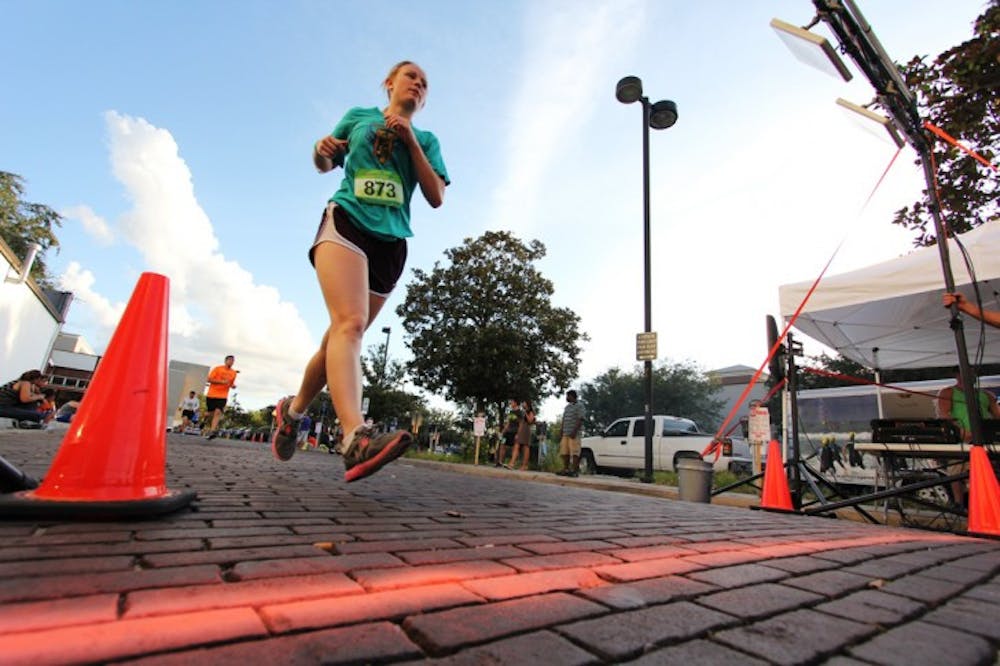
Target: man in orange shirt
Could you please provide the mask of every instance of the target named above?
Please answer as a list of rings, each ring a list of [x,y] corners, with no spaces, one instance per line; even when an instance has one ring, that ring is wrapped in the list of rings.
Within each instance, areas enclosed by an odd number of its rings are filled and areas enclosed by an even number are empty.
[[[228,393],[231,388],[236,388],[235,379],[238,371],[232,369],[235,359],[231,354],[224,358],[224,365],[217,366],[210,371],[207,380],[209,386],[206,395],[206,418],[211,413],[211,423],[208,439],[214,439],[218,433],[218,424],[227,402]]]

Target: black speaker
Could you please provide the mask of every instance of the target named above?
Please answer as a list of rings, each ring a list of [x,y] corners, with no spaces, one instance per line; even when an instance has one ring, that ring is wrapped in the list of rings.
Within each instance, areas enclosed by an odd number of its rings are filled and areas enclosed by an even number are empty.
[[[785,370],[783,361],[785,352],[785,346],[781,345],[769,362],[769,371],[773,381],[778,382],[785,378]],[[767,331],[767,350],[769,354],[778,340],[779,335],[776,321],[772,315],[766,315]]]

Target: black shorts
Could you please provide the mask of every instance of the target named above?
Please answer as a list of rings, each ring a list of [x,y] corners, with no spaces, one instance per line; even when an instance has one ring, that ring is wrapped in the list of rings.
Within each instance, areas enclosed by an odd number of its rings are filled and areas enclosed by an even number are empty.
[[[407,244],[405,239],[387,241],[376,238],[355,225],[346,211],[331,202],[323,212],[314,242],[309,252],[310,262],[315,266],[314,254],[316,246],[323,242],[334,242],[359,253],[367,258],[369,289],[373,294],[386,297],[390,295],[404,269],[407,256]],[[330,218],[332,212],[332,224]]]
[[[227,398],[206,398],[206,411],[210,413],[216,410],[224,411],[227,403]]]
[[[187,417],[185,418],[192,419],[194,416],[194,411],[192,410],[183,410],[182,413],[182,417]]]
[[[507,446],[512,446],[515,444],[516,432],[512,431],[504,434],[504,444]]]

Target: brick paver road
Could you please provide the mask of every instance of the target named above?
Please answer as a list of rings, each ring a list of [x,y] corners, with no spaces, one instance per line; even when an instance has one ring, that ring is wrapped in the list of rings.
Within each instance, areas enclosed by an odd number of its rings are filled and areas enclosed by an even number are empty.
[[[346,486],[339,457],[309,451],[284,464],[273,462],[265,445],[169,436],[168,487],[197,490],[199,497],[190,509],[144,522],[40,522],[0,519],[0,663],[283,664],[341,663],[586,664],[629,662],[644,664],[995,664],[1000,630],[1000,543],[945,534],[675,501],[577,486],[538,483],[514,471],[497,477],[463,474],[447,466],[398,461],[370,479]],[[53,433],[0,431],[0,455],[38,477],[44,473],[59,441]]]

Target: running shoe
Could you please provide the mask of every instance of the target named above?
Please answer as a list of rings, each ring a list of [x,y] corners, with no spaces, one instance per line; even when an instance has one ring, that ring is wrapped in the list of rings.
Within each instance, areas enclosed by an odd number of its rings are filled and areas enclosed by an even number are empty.
[[[294,396],[286,396],[278,401],[276,408],[276,427],[271,441],[273,456],[280,461],[288,461],[294,456],[296,449],[296,440],[298,428],[298,423],[289,416],[288,411]]]
[[[352,482],[372,475],[388,463],[402,455],[410,445],[413,437],[408,432],[400,430],[391,432],[376,436],[373,429],[362,426],[355,433],[351,442],[342,452],[345,468],[345,482]]]

